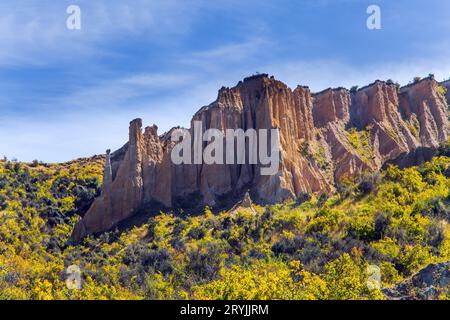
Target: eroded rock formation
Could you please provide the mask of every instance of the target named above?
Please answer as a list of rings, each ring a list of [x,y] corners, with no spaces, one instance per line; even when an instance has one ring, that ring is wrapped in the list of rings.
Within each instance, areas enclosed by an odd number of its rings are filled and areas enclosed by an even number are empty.
[[[272,203],[299,196],[304,193],[329,193],[333,191],[335,184],[344,178],[351,178],[365,171],[379,170],[387,161],[409,164],[427,157],[425,150],[433,150],[446,141],[448,128],[447,102],[436,81],[430,77],[401,89],[393,83],[378,81],[353,93],[344,88],[330,89],[313,95],[308,87],[299,86],[293,90],[281,82],[264,74],[246,78],[233,88],[222,88],[215,102],[200,109],[193,118],[190,132],[193,136],[194,121],[201,121],[203,131],[213,128],[223,131],[227,129],[280,129],[280,166],[277,174],[266,176],[260,174],[261,164],[187,164],[175,165],[171,160],[171,152],[175,144],[171,139],[171,134],[182,128],[175,128],[162,135],[158,135],[156,126],[148,127],[142,133],[142,122],[139,118],[130,123],[128,143],[108,157],[102,194],[95,201],[84,217],[75,227],[73,239],[78,241],[88,234],[108,230],[119,222],[134,215],[139,208],[157,206],[169,208],[184,208],[204,205],[219,206],[227,199],[242,195],[249,189],[253,199],[259,202]]]

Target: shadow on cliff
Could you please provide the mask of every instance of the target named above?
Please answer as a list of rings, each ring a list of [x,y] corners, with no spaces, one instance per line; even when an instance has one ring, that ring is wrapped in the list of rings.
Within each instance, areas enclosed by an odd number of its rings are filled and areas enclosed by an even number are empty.
[[[400,156],[392,160],[386,161],[382,168],[383,170],[388,168],[389,165],[395,165],[402,169],[414,166],[419,165],[424,162],[429,161],[435,156],[441,153],[440,149],[429,147],[420,147],[411,152],[401,154]]]

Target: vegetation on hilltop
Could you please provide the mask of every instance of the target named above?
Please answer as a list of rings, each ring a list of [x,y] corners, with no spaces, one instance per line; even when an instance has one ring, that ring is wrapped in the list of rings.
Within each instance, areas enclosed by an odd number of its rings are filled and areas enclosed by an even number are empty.
[[[305,299],[383,299],[381,290],[368,290],[366,267],[376,264],[381,269],[383,286],[392,286],[428,264],[450,260],[450,194],[450,160],[447,148],[442,155],[420,166],[401,170],[393,165],[381,174],[371,174],[341,186],[339,193],[330,198],[305,195],[303,201],[291,202],[265,207],[254,205],[255,212],[244,208],[232,214],[225,212],[215,215],[208,209],[201,215],[163,213],[148,220],[147,224],[123,232],[113,231],[94,238],[88,238],[80,246],[68,246],[67,241],[75,223],[98,194],[101,183],[102,159],[77,161],[60,165],[26,164],[0,160],[0,299]],[[66,285],[66,268],[71,265],[80,266],[84,287],[80,290],[69,290]]]

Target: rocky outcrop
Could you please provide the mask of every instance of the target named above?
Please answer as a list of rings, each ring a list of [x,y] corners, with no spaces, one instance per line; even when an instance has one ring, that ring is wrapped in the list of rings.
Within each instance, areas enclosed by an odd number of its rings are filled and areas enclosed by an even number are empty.
[[[194,136],[196,123],[200,123],[199,131],[203,133],[208,129],[217,129],[221,132],[231,129],[278,129],[280,142],[279,154],[280,163],[275,175],[261,175],[261,168],[266,167],[259,162],[251,164],[246,153],[245,163],[223,164],[209,164],[193,161],[189,164],[174,164],[170,157],[175,144],[171,139],[172,134],[186,135],[186,131],[181,128],[175,128],[162,135],[158,135],[157,126],[147,127],[142,133],[142,121],[138,119],[131,122],[128,143],[108,157],[102,194],[95,202],[74,230],[73,240],[81,240],[85,235],[108,230],[119,222],[132,216],[143,207],[187,208],[205,205],[221,207],[229,199],[242,196],[248,189],[256,202],[273,203],[300,196],[305,193],[333,193],[335,184],[344,178],[352,178],[365,171],[377,170],[390,161],[401,161],[414,153],[414,159],[422,159],[416,155],[426,149],[433,149],[446,141],[448,125],[446,99],[438,89],[438,83],[431,78],[425,79],[416,84],[400,89],[395,84],[379,81],[352,93],[345,88],[329,89],[313,95],[308,87],[300,86],[293,90],[268,75],[263,74],[246,78],[233,88],[222,88],[215,102],[200,109],[193,117],[189,133]],[[201,142],[200,147],[207,147],[209,143]],[[195,150],[196,146],[192,141],[190,149]],[[246,140],[247,153],[249,145]]]
[[[336,182],[346,177],[352,177],[364,171],[381,169],[386,163],[393,162],[403,166],[412,165],[422,161],[430,157],[438,146],[447,140],[448,122],[447,115],[448,111],[445,99],[439,89],[439,84],[432,78],[425,78],[417,83],[401,88],[391,82],[376,81],[372,84],[353,92],[341,88],[333,90],[329,89],[315,95],[315,99],[313,112],[316,125],[325,142],[324,148],[330,151],[334,177]]]
[[[351,94],[346,88],[339,88],[337,89],[328,89],[314,95],[314,107],[313,111],[314,119],[314,123],[317,128],[322,128],[326,126],[330,123],[338,122],[343,123],[348,123],[350,116]]]
[[[410,278],[391,288],[383,289],[383,292],[389,300],[436,300],[443,296],[450,294],[450,261],[438,264],[431,264],[426,267]]]
[[[248,212],[255,216],[259,213],[253,208],[253,202],[249,193],[247,192],[246,192],[242,200],[235,204],[228,212],[229,216],[235,216],[239,214],[241,212]]]

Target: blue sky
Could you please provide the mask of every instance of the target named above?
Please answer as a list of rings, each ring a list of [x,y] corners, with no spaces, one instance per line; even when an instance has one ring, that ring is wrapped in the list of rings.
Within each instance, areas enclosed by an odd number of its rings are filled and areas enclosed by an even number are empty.
[[[315,91],[337,86],[365,85],[377,79],[393,79],[405,85],[416,75],[425,76],[433,72],[438,79],[450,78],[450,0],[386,0],[382,1],[350,0],[177,0],[78,0],[2,0],[0,5],[0,154],[26,161],[37,159],[49,162],[58,162],[101,153],[107,148],[116,149],[126,142],[129,121],[137,117],[143,118],[145,125],[158,124],[161,133],[177,125],[187,126],[196,110],[214,100],[221,85],[232,86],[244,77],[257,72],[267,72],[291,86],[308,85]],[[82,29],[75,31],[66,29],[66,8],[72,4],[80,5]],[[372,3],[381,7],[382,29],[370,31],[366,28],[367,8]]]

